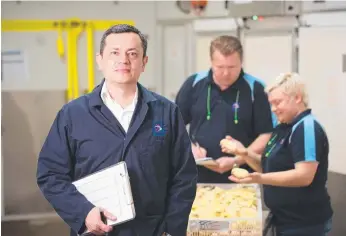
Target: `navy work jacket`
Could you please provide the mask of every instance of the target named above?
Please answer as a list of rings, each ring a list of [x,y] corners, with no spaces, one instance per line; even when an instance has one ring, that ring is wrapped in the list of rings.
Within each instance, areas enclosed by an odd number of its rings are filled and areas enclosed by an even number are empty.
[[[72,182],[86,176],[122,161],[126,162],[128,168],[136,213],[136,218],[126,223],[115,226],[112,232],[108,233],[109,236],[141,236],[162,235],[163,231],[175,236],[185,235],[190,211],[196,193],[197,171],[191,150],[191,143],[181,115],[176,105],[163,97],[149,91],[138,83],[139,99],[128,131],[126,134],[120,124],[103,102],[100,96],[103,81],[94,91],[68,103],[59,111],[46,139],[39,155],[37,174],[37,182],[44,195],[59,215],[71,227],[71,236],[85,231],[85,217],[94,206],[82,195],[77,191]]]

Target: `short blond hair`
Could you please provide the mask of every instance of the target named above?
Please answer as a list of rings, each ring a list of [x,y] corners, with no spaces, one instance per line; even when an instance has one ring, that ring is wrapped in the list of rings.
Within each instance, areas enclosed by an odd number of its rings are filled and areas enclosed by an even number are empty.
[[[266,92],[269,93],[275,89],[280,87],[281,88],[282,88],[285,93],[290,96],[301,95],[302,97],[303,102],[306,107],[308,107],[308,96],[306,88],[306,84],[304,80],[299,74],[295,73],[283,73],[276,77],[272,84],[266,88]]]

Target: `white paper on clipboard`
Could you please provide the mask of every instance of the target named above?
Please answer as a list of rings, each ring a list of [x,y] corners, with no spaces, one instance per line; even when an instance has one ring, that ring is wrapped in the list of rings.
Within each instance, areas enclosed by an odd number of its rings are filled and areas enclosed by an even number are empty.
[[[124,162],[120,162],[115,165],[90,175],[74,182],[73,183],[79,192],[85,196],[91,203],[98,207],[102,207],[114,215],[118,219],[115,221],[107,220],[107,225],[115,225],[120,224],[135,218],[135,211],[132,194],[126,163]]]

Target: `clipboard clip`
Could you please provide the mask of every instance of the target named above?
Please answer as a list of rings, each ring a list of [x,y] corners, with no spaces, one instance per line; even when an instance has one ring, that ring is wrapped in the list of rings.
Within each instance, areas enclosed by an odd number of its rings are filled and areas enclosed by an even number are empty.
[[[129,189],[130,187],[130,183],[128,175],[124,174],[125,173],[120,173],[120,176],[125,180],[121,182],[123,183],[122,186],[122,190],[125,197],[126,203],[126,204],[131,205],[133,204],[133,199],[132,195],[127,194],[127,193],[131,193],[131,189]]]

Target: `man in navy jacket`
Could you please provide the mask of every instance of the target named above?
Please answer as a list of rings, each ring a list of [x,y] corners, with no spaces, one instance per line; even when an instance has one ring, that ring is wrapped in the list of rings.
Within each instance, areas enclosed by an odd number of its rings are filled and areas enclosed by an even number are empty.
[[[147,90],[138,83],[139,75],[143,72],[148,59],[146,55],[147,42],[143,34],[134,27],[127,25],[118,25],[112,27],[105,32],[101,41],[100,52],[97,56],[97,63],[105,78],[92,92],[68,103],[59,111],[40,153],[38,161],[37,182],[44,195],[59,215],[71,228],[71,235],[81,234],[87,230],[97,235],[120,236],[185,235],[190,211],[196,192],[197,172],[191,149],[190,141],[180,112],[176,105],[164,98]],[[130,178],[136,213],[135,220],[112,227],[104,224],[101,219],[101,212],[109,219],[117,218],[105,210],[96,207],[77,191],[72,182],[95,172],[115,164],[121,161],[126,161]]]

